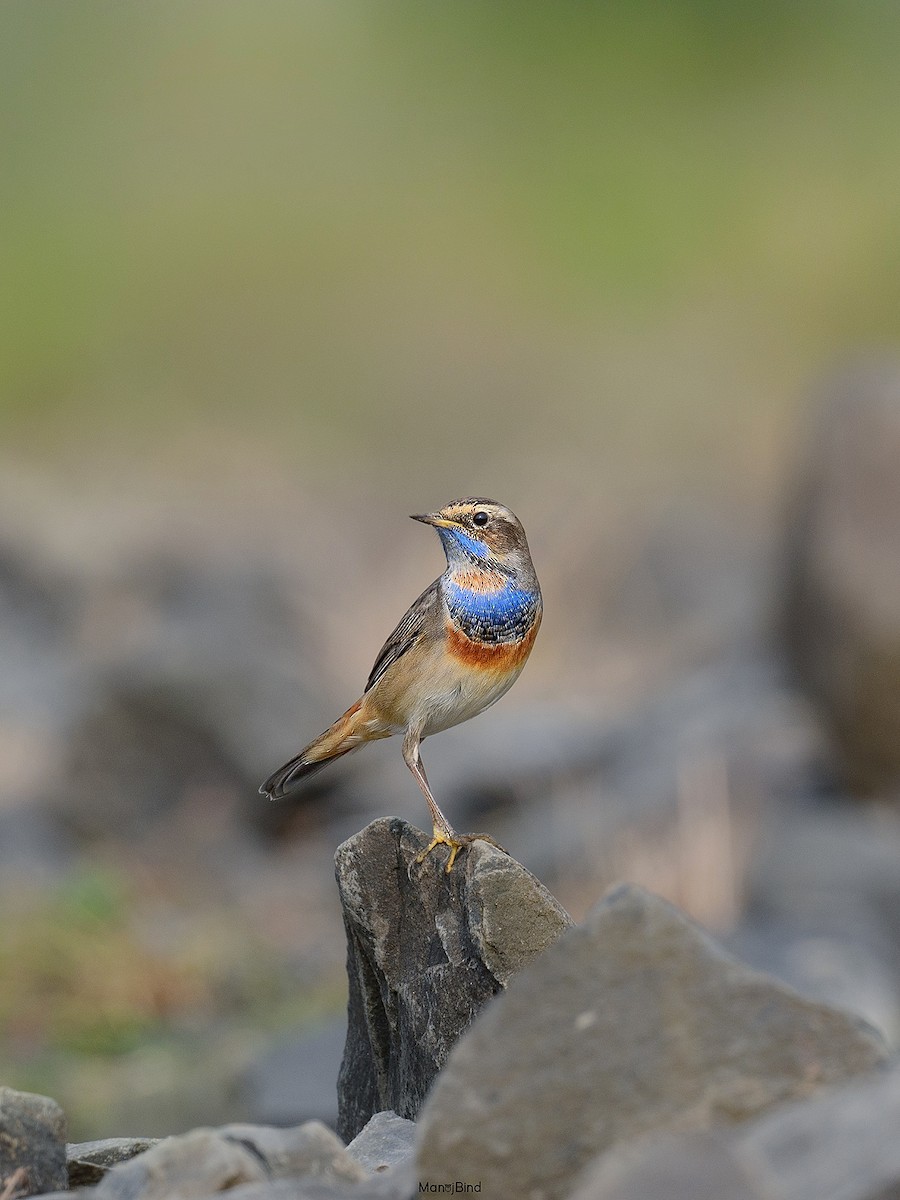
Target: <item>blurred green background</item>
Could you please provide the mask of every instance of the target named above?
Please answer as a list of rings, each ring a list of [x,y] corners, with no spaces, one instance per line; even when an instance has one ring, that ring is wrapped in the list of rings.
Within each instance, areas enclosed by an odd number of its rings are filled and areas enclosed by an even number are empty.
[[[598,621],[580,559],[627,561],[634,526],[687,497],[759,527],[784,497],[812,380],[849,350],[900,342],[900,6],[879,0],[641,0],[607,3],[198,2],[9,0],[0,11],[2,142],[0,255],[0,486],[5,526],[88,560],[154,511],[175,530],[273,557],[296,558],[325,607],[321,669],[339,704],[352,676],[361,682],[383,636],[440,561],[404,516],[471,493],[498,497],[523,517],[546,585],[549,618],[526,697],[594,683],[583,643]],[[242,1031],[341,1007],[340,967],[298,1000],[267,917],[240,919],[213,903],[182,938],[136,939],[131,917],[160,886],[97,854],[22,911],[0,931],[0,1063],[7,1082],[63,1093],[83,1137],[134,1131],[114,1126],[134,1065],[115,1083],[114,1056],[144,1045],[141,1080],[158,1068],[159,1095],[178,1085],[159,1048],[160,1029],[195,1046],[207,1022],[239,1013]],[[105,1057],[70,1086],[75,1058],[84,1051]]]
[[[769,465],[785,416],[813,374],[848,345],[896,339],[900,317],[900,10],[876,0],[575,4],[255,3],[25,3],[4,5],[1,80],[4,119],[1,401],[6,452],[98,471],[114,459],[132,466],[219,474],[220,437],[237,437],[247,479],[273,469],[342,493],[401,479],[449,496],[482,479],[497,493],[553,493],[572,462],[589,474],[680,467],[739,487]]]

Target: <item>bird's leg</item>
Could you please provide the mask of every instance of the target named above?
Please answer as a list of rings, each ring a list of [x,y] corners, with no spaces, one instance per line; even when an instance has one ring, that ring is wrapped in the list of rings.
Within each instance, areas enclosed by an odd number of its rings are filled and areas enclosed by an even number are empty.
[[[402,751],[404,759],[425,797],[432,815],[433,833],[431,842],[417,857],[416,861],[421,862],[437,845],[446,844],[450,849],[450,857],[446,868],[449,873],[456,856],[463,844],[436,802],[430,788],[419,753],[420,738],[417,732],[410,729],[404,737]]]
[[[475,840],[484,840],[502,850],[502,846],[487,834],[475,834],[461,835],[455,831],[439,807],[431,791],[419,753],[420,737],[417,731],[409,730],[404,738],[402,749],[404,759],[425,797],[432,815],[433,827],[432,839],[428,846],[417,855],[416,862],[420,864],[437,845],[446,844],[451,851],[445,870],[449,873],[460,850]]]

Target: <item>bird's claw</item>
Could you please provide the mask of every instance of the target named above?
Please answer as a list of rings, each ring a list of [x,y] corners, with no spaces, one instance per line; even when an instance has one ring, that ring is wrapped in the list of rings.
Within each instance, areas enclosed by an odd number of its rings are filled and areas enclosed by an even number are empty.
[[[414,860],[416,864],[421,864],[428,855],[439,845],[447,845],[451,851],[444,871],[449,874],[460,851],[468,847],[473,841],[485,841],[503,852],[509,854],[494,838],[487,834],[482,833],[468,834],[459,834],[453,831],[447,831],[435,829],[430,843],[418,854]]]

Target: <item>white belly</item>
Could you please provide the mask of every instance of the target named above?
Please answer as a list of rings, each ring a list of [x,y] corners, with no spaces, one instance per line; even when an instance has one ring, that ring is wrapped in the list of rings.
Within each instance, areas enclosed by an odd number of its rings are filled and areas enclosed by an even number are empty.
[[[461,671],[450,668],[445,672],[446,678],[435,681],[436,686],[429,690],[429,695],[419,703],[413,716],[413,723],[422,729],[422,737],[426,737],[459,724],[479,714],[502,697],[509,690],[521,671],[506,671],[501,674],[490,671]]]

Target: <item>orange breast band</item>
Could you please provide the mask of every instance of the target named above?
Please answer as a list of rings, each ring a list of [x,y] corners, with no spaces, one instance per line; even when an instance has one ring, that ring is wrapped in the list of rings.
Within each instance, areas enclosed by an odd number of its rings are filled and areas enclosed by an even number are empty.
[[[540,622],[538,618],[524,637],[519,642],[505,643],[483,643],[471,640],[461,631],[448,622],[446,626],[448,650],[454,658],[476,669],[505,673],[521,667],[529,655],[535,640]]]

